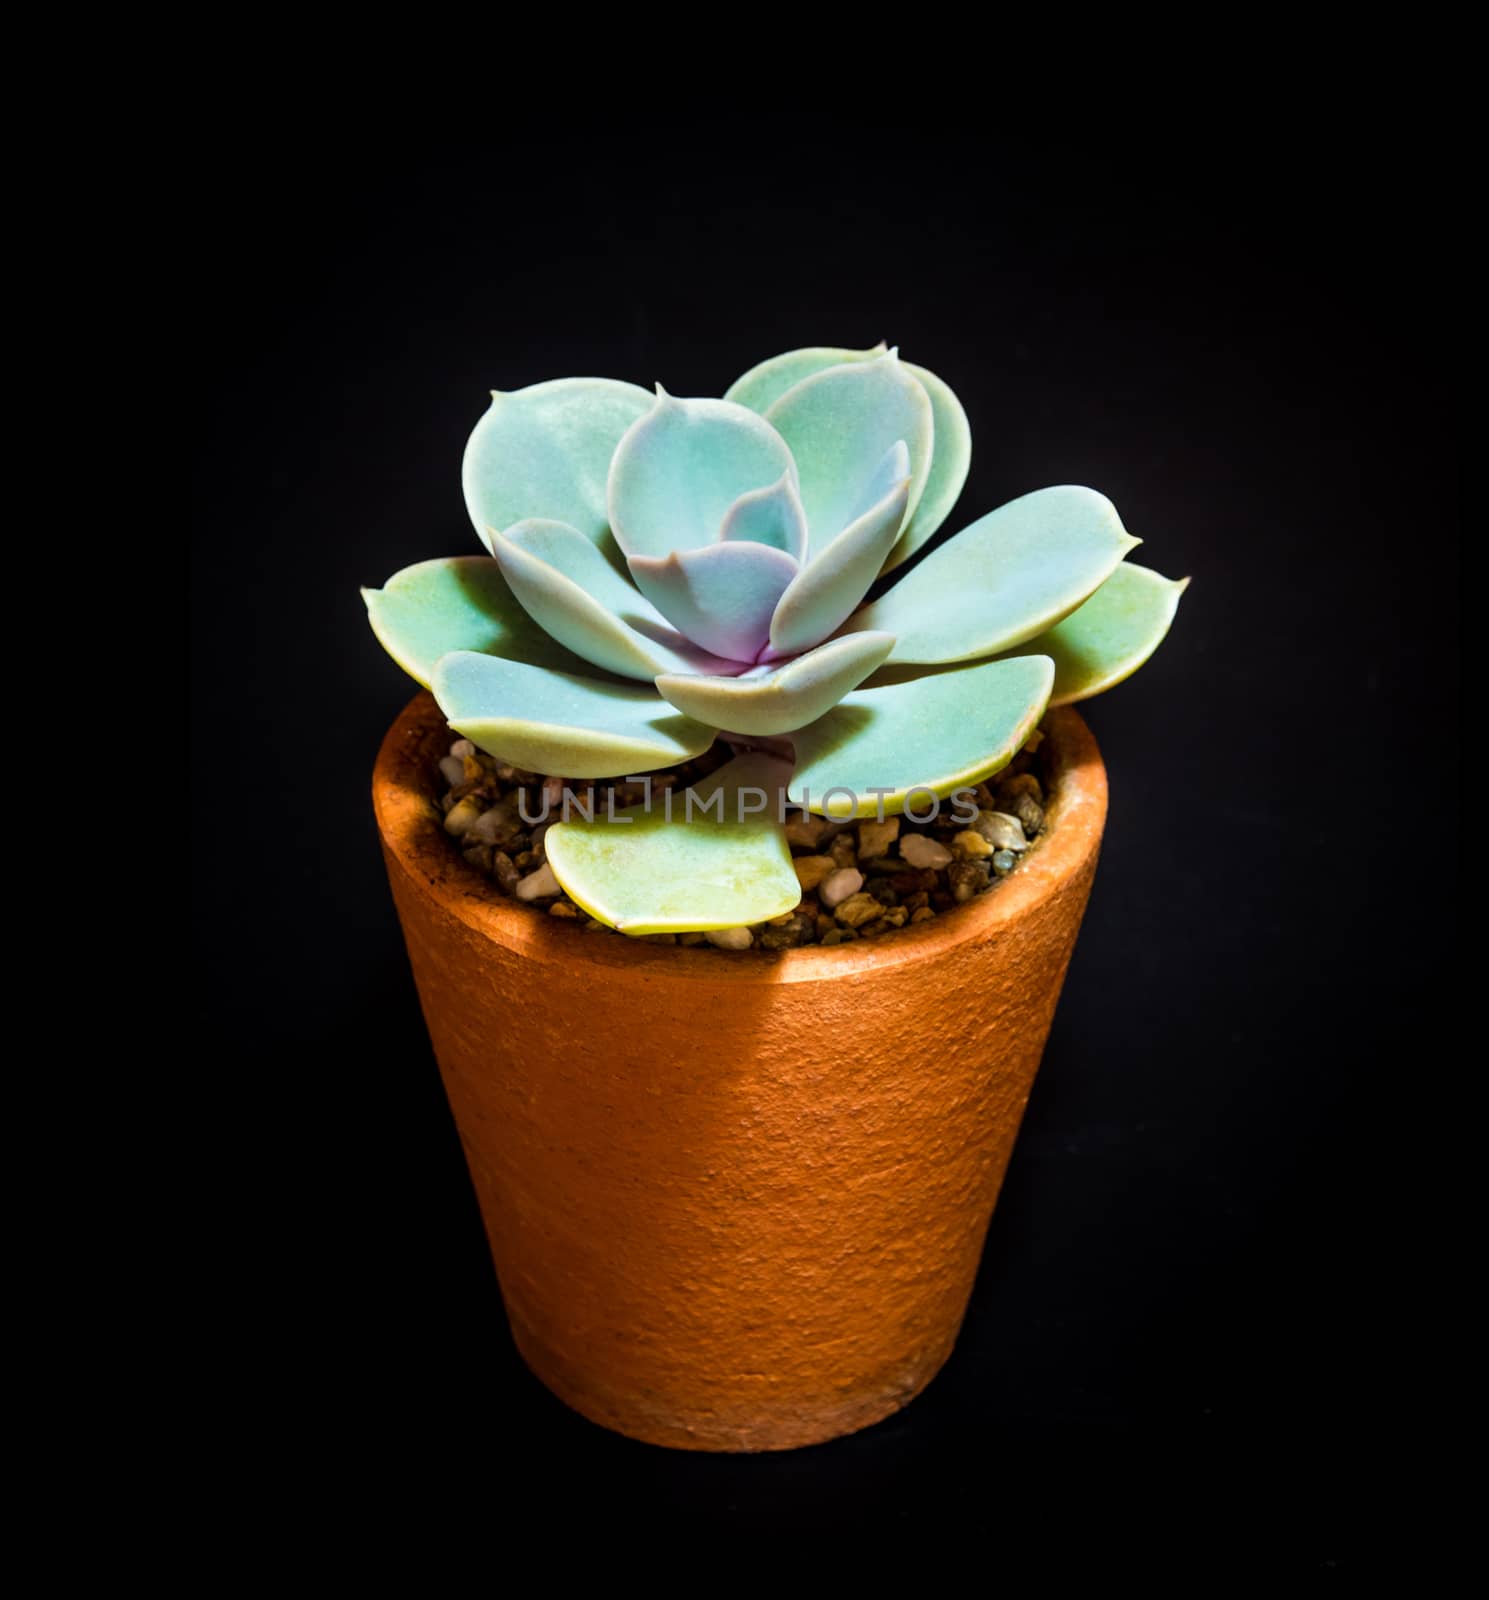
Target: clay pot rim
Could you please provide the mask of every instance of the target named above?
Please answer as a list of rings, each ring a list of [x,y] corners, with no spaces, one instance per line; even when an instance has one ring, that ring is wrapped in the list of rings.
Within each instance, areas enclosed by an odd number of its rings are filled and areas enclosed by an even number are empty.
[[[901,929],[879,940],[774,952],[734,952],[653,944],[587,931],[582,923],[551,917],[507,901],[482,873],[465,862],[443,831],[431,781],[441,743],[451,734],[431,695],[422,692],[411,700],[390,728],[379,751],[373,778],[374,809],[381,836],[393,860],[471,930],[535,959],[666,972],[669,977],[755,986],[865,976],[944,958],[962,944],[998,935],[1072,879],[1089,856],[1093,834],[1099,840],[1107,809],[1107,774],[1094,736],[1073,706],[1051,710],[1043,724],[1053,765],[1055,801],[1047,813],[1046,832],[1028,860],[995,889],[925,923]]]

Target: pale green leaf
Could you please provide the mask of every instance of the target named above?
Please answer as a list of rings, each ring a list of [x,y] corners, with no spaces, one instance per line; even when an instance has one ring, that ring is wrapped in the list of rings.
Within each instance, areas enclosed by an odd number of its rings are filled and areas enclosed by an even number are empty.
[[[1050,703],[1054,707],[1090,698],[1124,681],[1149,659],[1167,634],[1189,579],[1172,581],[1151,570],[1124,561],[1091,597],[1056,625],[1018,648],[1016,654],[1040,653],[1054,659],[1055,677]]]
[[[779,483],[783,476],[796,477],[791,455],[782,437],[752,410],[718,399],[677,399],[660,390],[653,406],[620,440],[611,463],[608,490],[610,524],[620,549],[628,556],[661,557],[715,543],[724,520],[741,495]]]
[[[568,524],[534,518],[492,535],[492,550],[512,591],[537,624],[589,663],[630,678],[648,681],[665,671],[702,672],[727,670],[729,664],[697,647],[678,633],[627,579],[613,569],[601,549]]]
[[[972,450],[971,428],[961,402],[949,386],[933,372],[910,362],[903,365],[924,386],[930,400],[934,424],[934,450],[923,492],[911,518],[883,569],[891,571],[924,545],[943,524],[959,498],[970,469]]]
[[[769,642],[771,622],[777,604],[799,571],[797,562],[782,550],[759,542],[731,541],[673,553],[663,559],[633,555],[628,564],[640,590],[684,637],[718,656],[739,663],[753,664]]]
[[[887,487],[882,499],[865,510],[809,562],[783,593],[770,621],[771,650],[780,654],[806,649],[825,639],[849,616],[877,577],[886,553],[894,543],[908,503],[909,478],[903,477]],[[898,453],[908,466],[907,454],[901,444]]]
[[[969,661],[1010,650],[1050,628],[1095,591],[1138,542],[1125,531],[1110,500],[1088,488],[1064,486],[1027,494],[969,525],[901,578],[886,594],[854,613],[846,626],[895,633],[897,642],[892,661],[922,663]]]
[[[791,800],[821,815],[873,816],[881,800],[887,815],[903,811],[908,796],[913,812],[927,811],[930,793],[942,798],[1003,768],[1023,746],[1045,711],[1055,670],[1048,656],[1024,656],[909,677],[883,686],[856,690],[816,722],[790,735],[797,760],[789,791]]]
[[[746,406],[763,415],[780,396],[803,380],[829,368],[850,363],[872,360],[885,354],[888,346],[882,342],[871,348],[860,350],[838,347],[811,347],[789,351],[768,359],[745,373],[732,384],[725,394],[727,400]]]
[[[731,761],[692,790],[696,804],[690,815],[685,794],[672,795],[670,819],[659,791],[650,803],[617,811],[613,820],[602,810],[590,821],[576,819],[555,823],[545,836],[546,857],[569,898],[602,922],[630,935],[706,930],[754,924],[793,910],[802,895],[779,816],[779,795],[787,772],[786,764],[752,753]]]
[[[658,691],[675,707],[698,720],[733,733],[757,736],[782,735],[816,720],[878,668],[888,657],[894,642],[890,635],[861,633],[835,640],[773,668],[758,668],[743,677],[662,675],[655,680]]]
[[[796,462],[809,531],[809,550],[815,555],[865,509],[864,500],[876,473],[898,442],[903,442],[909,451],[911,484],[907,509],[913,512],[924,488],[933,450],[933,412],[927,392],[891,351],[872,360],[833,367],[803,379],[772,403],[765,419],[784,437]]]
[[[470,436],[463,461],[462,480],[468,512],[479,536],[486,542],[488,529],[503,531],[518,521],[538,517],[565,521],[593,540],[602,539],[608,524],[606,493],[611,457],[627,428],[652,408],[653,396],[637,386],[610,379],[574,378],[553,380],[510,393],[493,392],[491,405]]]
[[[456,650],[476,651],[561,670],[583,672],[585,663],[538,626],[513,596],[496,561],[484,555],[431,559],[401,570],[381,589],[361,590],[375,636],[395,662],[427,689],[439,657]]]
[[[651,688],[553,671],[487,655],[459,652],[442,657],[433,674],[432,690],[450,725],[489,753],[530,771],[575,778],[616,777],[672,765],[702,753],[714,741],[714,730],[676,711]]]
[[[733,504],[723,518],[719,532],[720,541],[749,541],[769,545],[782,551],[798,561],[804,557],[807,547],[807,528],[805,514],[795,482],[795,472],[786,472],[776,484],[742,494]]]

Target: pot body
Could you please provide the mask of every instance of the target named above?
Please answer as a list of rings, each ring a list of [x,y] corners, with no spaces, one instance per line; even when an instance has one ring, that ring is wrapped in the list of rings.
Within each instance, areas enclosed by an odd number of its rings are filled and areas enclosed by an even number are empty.
[[[964,907],[877,940],[770,955],[642,944],[540,914],[501,898],[444,837],[434,794],[435,764],[451,736],[430,696],[419,695],[392,727],[378,759],[374,794],[387,867],[427,1025],[474,1181],[515,1341],[536,1376],[578,1412],[625,1435],[667,1446],[740,1452],[802,1446],[861,1428],[902,1407],[928,1383],[952,1350],[976,1272],[985,1233],[1036,1071],[1094,874],[1106,807],[1106,777],[1093,738],[1074,710],[1050,713],[1055,793],[1044,838],[1012,877]]]

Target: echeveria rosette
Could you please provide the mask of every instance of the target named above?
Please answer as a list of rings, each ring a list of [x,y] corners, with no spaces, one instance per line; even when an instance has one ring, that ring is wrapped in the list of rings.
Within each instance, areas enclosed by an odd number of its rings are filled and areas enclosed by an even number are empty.
[[[1065,487],[1031,493],[970,524],[867,603],[873,581],[917,553],[948,516],[968,473],[971,436],[960,404],[945,382],[881,346],[868,352],[819,347],[786,353],[745,373],[721,399],[681,399],[607,379],[563,379],[495,396],[468,443],[462,478],[470,516],[491,554],[420,563],[366,596],[374,631],[396,661],[434,693],[451,726],[493,753],[528,768],[579,780],[630,776],[700,755],[718,736],[772,748],[740,755],[694,793],[701,801],[752,784],[825,815],[897,813],[918,790],[944,796],[999,771],[1024,744],[1048,705],[1084,699],[1129,676],[1162,642],[1183,587],[1123,559],[1135,545],[1107,500],[1089,489]],[[547,856],[567,894],[606,923],[635,934],[752,924],[791,909],[799,893],[773,800],[762,814],[725,823],[648,813],[557,823],[547,832]]]

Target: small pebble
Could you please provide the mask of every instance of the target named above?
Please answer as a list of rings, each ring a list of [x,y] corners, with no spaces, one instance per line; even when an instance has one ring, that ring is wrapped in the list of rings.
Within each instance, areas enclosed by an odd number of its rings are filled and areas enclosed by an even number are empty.
[[[768,928],[760,937],[759,942],[762,948],[770,950],[781,950],[795,948],[809,941],[816,931],[813,918],[793,914]]]
[[[877,899],[867,893],[854,893],[836,907],[835,914],[838,921],[848,927],[858,927],[879,917],[883,909]]]
[[[794,909],[752,927],[642,936],[641,942],[780,952],[815,944],[828,948],[923,923],[973,898],[1016,869],[1021,855],[1045,828],[1045,794],[1030,764],[1035,738],[997,779],[959,792],[955,809],[943,806],[935,818],[905,832],[903,818],[832,819],[797,813],[785,827],[802,896]],[[465,861],[491,876],[499,889],[561,920],[579,922],[588,931],[612,931],[568,899],[544,858],[545,825],[528,830],[517,809],[524,798],[530,814],[539,809],[544,790],[554,801],[564,780],[520,770],[477,750],[471,740],[457,739],[437,765],[444,785],[437,799],[447,832],[458,841]],[[570,783],[580,803],[601,815],[610,796],[617,807],[640,802],[642,785]],[[728,759],[719,750],[653,777],[653,790],[691,785]],[[966,824],[967,805],[977,807],[976,821]]]
[[[864,876],[854,868],[842,868],[834,872],[821,883],[818,893],[821,904],[831,910],[863,888]]]
[[[515,895],[520,900],[529,901],[561,894],[561,887],[550,865],[545,864],[536,871],[521,879],[515,886]]]
[[[899,855],[913,867],[922,870],[933,870],[945,867],[953,859],[952,852],[944,845],[923,835],[911,834],[899,840]]]
[[[1019,852],[1028,848],[1028,842],[1019,818],[1006,812],[982,810],[973,829],[994,849],[1009,849]]]
[[[493,845],[514,835],[520,829],[515,801],[509,797],[484,810],[467,832],[467,841]]]
[[[1013,813],[1021,824],[1026,835],[1032,838],[1042,831],[1044,823],[1044,811],[1041,805],[1028,794],[1021,794],[1014,802]]]
[[[867,820],[860,822],[858,828],[858,856],[861,861],[885,855],[899,834],[901,820],[897,815],[881,821]]]
[[[857,853],[851,836],[845,833],[834,838],[829,846],[829,853],[839,867],[854,867],[857,863]]]
[[[811,892],[833,875],[838,869],[837,863],[831,856],[821,855],[797,856],[792,863],[803,892]]]
[[[474,825],[481,813],[481,803],[472,796],[466,796],[451,809],[444,819],[444,830],[453,837],[460,838]]]
[[[954,862],[946,869],[952,900],[960,905],[988,886],[990,879],[989,867],[985,861],[958,860]],[[933,895],[932,904],[937,898]]]
[[[815,850],[827,832],[829,825],[827,819],[815,816],[798,816],[784,824],[784,831],[789,844],[794,847]]]

